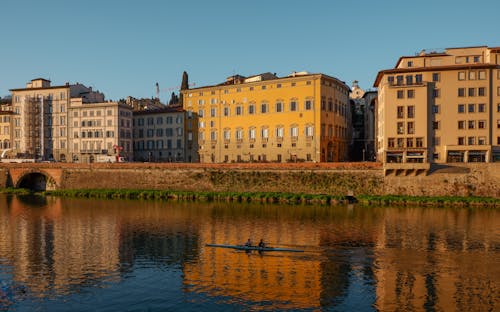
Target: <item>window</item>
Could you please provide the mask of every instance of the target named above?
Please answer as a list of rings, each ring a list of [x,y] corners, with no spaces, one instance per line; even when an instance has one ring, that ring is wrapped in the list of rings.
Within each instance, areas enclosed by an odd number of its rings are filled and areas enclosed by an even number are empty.
[[[242,140],[243,138],[243,130],[241,128],[237,128],[239,129],[236,129],[235,136],[236,139],[238,140]]]
[[[486,121],[484,120],[479,120],[478,123],[478,128],[481,129],[485,129],[486,127]]]
[[[464,145],[465,143],[465,138],[463,137],[458,137],[457,144],[460,145]]]
[[[440,74],[438,73],[433,73],[432,76],[432,81],[435,82],[439,82],[440,80]]]
[[[415,116],[414,117],[415,113],[415,108],[412,104],[412,106],[408,106],[407,109],[407,117],[410,118],[414,118]]]
[[[465,104],[458,104],[458,113],[464,113],[465,111]]]
[[[471,97],[475,96],[475,88],[468,88],[468,96]]]
[[[397,118],[404,118],[404,106],[398,106],[397,109]]]
[[[397,77],[396,75],[397,85],[402,85],[403,83],[403,77],[402,75],[398,75]]]
[[[464,97],[465,95],[465,88],[458,88],[458,96],[460,97]]]
[[[465,129],[465,121],[461,120],[459,121],[458,122],[458,129]]]
[[[397,147],[399,148],[403,148],[404,146],[404,139],[402,138],[397,138]]]
[[[228,129],[227,129],[223,131],[224,140],[230,140],[231,136],[230,130]]]
[[[281,102],[276,102],[275,107],[275,111],[278,112],[283,112],[283,103]]]
[[[468,145],[475,145],[475,137],[468,137]]]
[[[248,113],[251,114],[255,114],[255,106],[254,104],[250,104],[248,107]]]
[[[435,147],[436,146],[440,146],[440,137],[435,137],[433,139]]]
[[[277,88],[281,88],[282,85],[281,84],[277,84],[276,87]]]
[[[433,113],[438,114],[440,113],[440,105],[433,105]]]
[[[475,121],[471,120],[469,120],[468,123],[468,129],[474,129],[475,127]]]
[[[408,69],[409,68],[413,67],[413,61],[408,61],[407,64]]]
[[[415,96],[415,90],[411,89],[412,90],[407,90],[407,98],[414,98]]]
[[[403,99],[404,97],[404,91],[402,90],[397,90],[397,98],[399,99]]]
[[[417,74],[415,77],[416,84],[417,83],[422,83],[422,74]]]
[[[210,111],[210,116],[212,117],[216,117],[216,108],[211,108]]]
[[[459,72],[458,73],[458,80],[465,80],[466,76],[466,75],[465,71],[461,71]]]
[[[229,106],[228,108],[227,106],[223,108],[223,112],[224,116],[227,116],[225,117],[229,116],[229,110],[230,112]]]
[[[268,112],[268,108],[267,103],[261,103],[261,113],[266,113]]]
[[[486,71],[482,70],[481,69],[478,73],[478,76],[479,80],[485,80],[486,78]]]
[[[497,112],[499,112],[500,114],[500,103],[498,103],[497,106]]]
[[[478,90],[478,96],[485,96],[485,88],[483,87],[479,87]]]
[[[398,122],[397,125],[397,134],[404,134],[404,122]]]
[[[290,129],[290,136],[293,138],[297,138],[299,133],[299,130],[298,126],[292,126]]]
[[[395,147],[395,139],[393,138],[388,138],[388,147],[391,148]]]
[[[314,127],[309,125],[310,126],[306,126],[305,131],[306,138],[307,137],[312,137],[314,134]]]
[[[262,90],[266,90],[266,86],[264,85],[262,86],[261,87]]]
[[[412,122],[408,122],[407,125],[407,133],[410,134],[414,134],[415,129],[414,128],[414,123]]]
[[[394,76],[388,76],[387,79],[388,83],[391,85],[395,84],[394,83]]]
[[[235,113],[238,117],[239,116],[242,115],[243,111],[243,110],[242,106],[236,106]]]
[[[485,145],[486,143],[486,137],[478,137],[478,145]]]
[[[284,128],[282,126],[278,126],[276,129],[276,133],[275,134],[277,138],[283,138],[284,136]]]
[[[475,111],[475,104],[468,104],[468,112],[470,113],[474,113]]]
[[[419,137],[420,138],[416,138],[416,147],[423,147],[423,138]]]
[[[433,92],[433,97],[435,98],[439,98],[440,96],[440,89],[434,89]]]
[[[474,71],[469,71],[469,80],[476,80],[476,72]]]
[[[413,140],[414,142],[413,138],[407,138],[406,142],[406,146],[410,148],[413,147]]]
[[[205,116],[204,115],[204,110],[200,109],[198,112],[198,116],[201,117]]]
[[[297,102],[293,100],[290,102],[290,111],[297,111]]]
[[[440,122],[438,121],[433,121],[433,129],[435,130],[439,130],[440,128]]]
[[[484,103],[480,103],[479,105],[478,103],[478,112],[481,113],[485,112],[485,105]]]
[[[261,127],[261,138],[266,139],[269,137],[269,131],[267,127],[263,127],[262,129]]]
[[[305,110],[311,110],[312,108],[312,100],[306,100],[305,103]]]
[[[250,128],[249,131],[249,139],[251,140],[255,140],[256,136],[256,133],[255,128]]]
[[[406,84],[408,85],[412,85],[413,83],[413,76],[411,75],[407,75],[406,78]]]
[[[213,141],[217,140],[217,131],[213,130],[215,131],[211,131],[210,134],[210,139]]]

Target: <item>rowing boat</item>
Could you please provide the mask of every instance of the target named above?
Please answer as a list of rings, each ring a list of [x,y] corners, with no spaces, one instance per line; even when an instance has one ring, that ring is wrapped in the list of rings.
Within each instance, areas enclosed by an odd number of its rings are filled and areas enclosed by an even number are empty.
[[[250,251],[261,251],[266,252],[270,251],[289,252],[304,252],[304,250],[292,249],[285,248],[271,247],[264,247],[252,246],[238,245],[216,244],[206,244],[206,246],[210,247],[227,248],[239,250]]]

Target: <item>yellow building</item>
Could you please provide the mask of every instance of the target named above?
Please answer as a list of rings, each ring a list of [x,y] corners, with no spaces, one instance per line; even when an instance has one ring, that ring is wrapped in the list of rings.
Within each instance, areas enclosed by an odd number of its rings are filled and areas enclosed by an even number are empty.
[[[6,157],[7,153],[11,150],[11,141],[12,113],[13,115],[12,109],[12,105],[10,99],[0,99],[0,159]]]
[[[379,71],[373,86],[378,87],[377,122],[377,158],[385,163],[437,163],[460,162],[483,162],[500,161],[500,48],[481,47],[449,48],[442,52],[422,52],[415,56],[401,56],[394,69]]]
[[[199,118],[199,158],[201,163],[216,162],[276,162],[299,161],[324,162],[345,161],[348,157],[348,144],[350,140],[350,127],[349,86],[336,78],[322,74],[310,74],[305,71],[280,78],[270,73],[247,77],[238,75],[229,77],[224,83],[182,91],[184,109],[191,112]]]

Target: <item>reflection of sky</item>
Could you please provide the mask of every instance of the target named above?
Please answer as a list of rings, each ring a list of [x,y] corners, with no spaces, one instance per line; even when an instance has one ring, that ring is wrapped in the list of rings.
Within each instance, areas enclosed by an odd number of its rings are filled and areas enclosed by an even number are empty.
[[[374,283],[367,280],[362,271],[362,268],[357,268],[351,272],[349,276],[349,285],[346,291],[346,295],[341,302],[332,309],[338,311],[356,311],[360,312],[365,311],[373,311],[376,297],[375,294],[375,287]]]

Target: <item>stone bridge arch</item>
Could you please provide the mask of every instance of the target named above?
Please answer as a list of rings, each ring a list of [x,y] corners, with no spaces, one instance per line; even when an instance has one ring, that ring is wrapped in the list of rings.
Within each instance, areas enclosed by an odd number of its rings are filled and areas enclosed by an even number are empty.
[[[9,173],[12,180],[12,183],[15,188],[26,188],[34,191],[57,190],[60,186],[61,170],[57,170],[51,169],[52,170],[34,169],[11,169]]]

